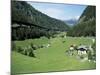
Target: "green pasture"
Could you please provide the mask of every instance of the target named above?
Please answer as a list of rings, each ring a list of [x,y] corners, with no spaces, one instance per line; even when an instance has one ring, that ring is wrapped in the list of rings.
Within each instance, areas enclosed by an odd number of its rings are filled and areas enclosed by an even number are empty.
[[[83,62],[78,59],[77,60],[77,55],[70,56],[66,55],[66,50],[69,50],[70,45],[73,44],[79,45],[80,44],[88,45],[92,44],[92,37],[69,37],[63,38],[59,36],[58,36],[55,38],[47,39],[46,37],[42,37],[37,39],[30,39],[22,41],[15,41],[16,46],[26,47],[31,43],[35,44],[36,45],[48,45],[46,44],[50,43],[50,47],[38,48],[40,49],[35,50],[35,54],[36,58],[23,55],[14,51],[10,52],[12,53],[11,59],[12,57],[11,64],[11,70],[12,74],[21,73],[27,73],[44,72],[61,71],[65,71],[82,70],[86,70],[95,69],[96,67],[96,63],[92,61],[91,62],[87,61],[85,61]]]

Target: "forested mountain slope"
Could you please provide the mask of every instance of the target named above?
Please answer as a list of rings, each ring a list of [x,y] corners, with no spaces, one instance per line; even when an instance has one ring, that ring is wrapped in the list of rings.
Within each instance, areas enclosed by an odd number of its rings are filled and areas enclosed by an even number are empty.
[[[75,36],[95,36],[96,34],[96,7],[94,6],[87,6],[85,10],[83,12],[79,19],[78,23],[74,26],[72,27],[68,33],[68,35]]]
[[[81,16],[79,20],[80,22],[82,20],[84,22],[89,20],[93,18],[96,18],[96,7],[94,6],[88,6],[84,11]]]
[[[29,4],[27,2],[23,1],[12,1],[11,8],[12,9],[11,13],[12,17],[11,15],[12,19],[11,17],[12,21],[12,40],[21,40],[33,38],[38,38],[42,36],[50,37],[54,35],[57,31],[67,31],[69,28],[63,21],[56,19],[53,18],[48,16],[49,15],[44,14],[41,12],[37,10]]]
[[[67,30],[67,26],[68,27],[64,22],[50,17],[44,14],[37,10],[29,4],[27,2],[21,1],[12,1],[12,21],[16,21],[25,22],[38,25],[41,26],[47,27],[52,29]]]

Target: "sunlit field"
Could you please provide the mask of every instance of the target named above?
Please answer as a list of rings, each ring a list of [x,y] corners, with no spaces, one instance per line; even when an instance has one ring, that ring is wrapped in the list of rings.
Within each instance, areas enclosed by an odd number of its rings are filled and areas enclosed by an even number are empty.
[[[92,61],[90,63],[88,60],[84,61],[81,61],[81,59],[78,59],[78,57],[77,53],[76,53],[72,56],[66,54],[66,50],[69,50],[70,45],[73,44],[79,45],[80,44],[88,45],[92,44],[92,40],[90,40],[94,37],[68,37],[64,38],[57,36],[57,37],[49,39],[48,39],[45,37],[44,37],[37,39],[31,39],[23,41],[15,41],[17,47],[19,45],[22,47],[27,47],[30,43],[34,43],[36,45],[45,45],[45,46],[49,43],[50,43],[50,47],[46,47],[40,48],[34,51],[36,57],[35,58],[33,57],[26,56],[22,54],[18,53],[14,51],[12,51],[12,65],[11,63],[12,67],[11,67],[12,69],[12,73],[27,73],[40,72],[44,72],[59,71],[63,71],[76,70],[80,70],[95,69],[96,67],[96,63]]]

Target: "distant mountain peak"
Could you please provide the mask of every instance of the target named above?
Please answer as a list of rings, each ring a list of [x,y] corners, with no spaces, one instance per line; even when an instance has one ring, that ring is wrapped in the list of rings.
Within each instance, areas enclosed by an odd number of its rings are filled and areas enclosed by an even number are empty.
[[[64,21],[67,25],[72,26],[76,24],[78,20],[74,18],[68,20],[64,20]]]

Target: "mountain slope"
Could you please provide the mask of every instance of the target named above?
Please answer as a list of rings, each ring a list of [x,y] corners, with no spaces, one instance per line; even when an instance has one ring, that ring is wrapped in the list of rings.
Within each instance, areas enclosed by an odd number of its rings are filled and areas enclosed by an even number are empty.
[[[73,27],[68,33],[68,35],[75,36],[95,36],[96,34],[96,7],[94,6],[87,6],[87,7],[83,12],[80,18],[79,19],[78,23],[74,26]]]
[[[52,18],[42,13],[34,8],[29,4],[27,2],[21,1],[12,1],[12,21],[16,21],[25,22],[38,25],[41,26],[42,26],[52,29],[67,30],[68,26],[62,21]]]
[[[94,6],[88,6],[84,11],[81,16],[79,20],[80,22],[82,20],[84,22],[89,20],[93,18],[96,18],[96,14],[95,10],[96,12],[96,7]]]

